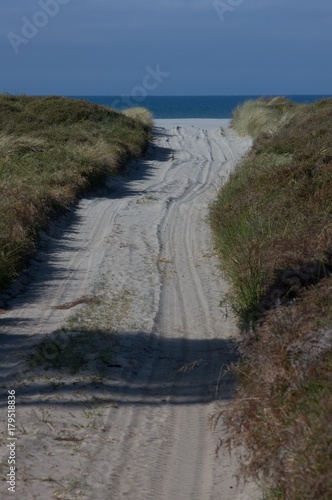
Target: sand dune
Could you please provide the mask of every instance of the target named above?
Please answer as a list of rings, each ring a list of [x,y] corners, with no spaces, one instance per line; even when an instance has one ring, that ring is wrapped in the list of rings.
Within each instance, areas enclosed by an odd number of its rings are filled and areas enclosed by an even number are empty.
[[[230,456],[225,444],[226,432],[220,419],[216,429],[212,424],[213,418],[232,396],[234,385],[233,377],[223,375],[226,367],[232,362],[237,334],[233,319],[224,317],[219,304],[228,286],[222,279],[214,253],[207,217],[209,204],[215,197],[218,188],[250,145],[250,141],[236,137],[230,129],[220,127],[221,121],[158,121],[154,139],[145,158],[130,165],[121,177],[109,180],[106,187],[94,196],[83,198],[73,212],[53,223],[49,234],[42,235],[40,248],[29,274],[14,286],[11,294],[4,297],[8,310],[0,316],[2,353],[1,360],[2,390],[16,388],[19,420],[18,441],[18,490],[21,498],[72,498],[148,500],[225,500],[259,498],[257,490],[251,485],[236,484],[236,455]],[[84,316],[84,297],[98,295],[100,300],[91,314],[92,330],[98,325],[105,329],[111,316],[114,357],[111,364],[94,363],[96,353],[88,353],[91,361],[80,374],[60,376],[31,370],[25,373],[22,352],[27,352],[36,340],[64,326],[74,312]],[[96,379],[97,368],[103,368],[104,378]],[[1,499],[7,496],[2,482]],[[3,443],[1,461],[6,459]]]

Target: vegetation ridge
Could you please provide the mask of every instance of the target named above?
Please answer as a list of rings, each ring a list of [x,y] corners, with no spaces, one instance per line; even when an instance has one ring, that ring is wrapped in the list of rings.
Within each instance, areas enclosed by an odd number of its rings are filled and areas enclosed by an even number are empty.
[[[101,184],[106,175],[113,175],[131,158],[141,156],[146,149],[153,120],[148,111],[141,108],[133,114],[120,113],[106,107],[81,100],[70,99],[62,97],[42,97],[14,96],[5,94],[0,96],[0,291],[5,289],[25,266],[27,257],[32,255],[37,241],[39,229],[46,226],[51,217],[55,214],[66,209],[77,199],[78,195]]]
[[[332,291],[332,99],[323,100],[311,105],[296,105],[283,97],[270,100],[249,101],[235,111],[232,125],[240,135],[251,135],[254,139],[253,147],[221,190],[211,209],[211,222],[223,270],[232,283],[232,290],[226,299],[237,313],[244,337],[240,346],[241,359],[235,367],[239,383],[237,396],[227,416],[234,441],[246,445],[248,451],[245,470],[268,486],[268,499],[332,499]]]

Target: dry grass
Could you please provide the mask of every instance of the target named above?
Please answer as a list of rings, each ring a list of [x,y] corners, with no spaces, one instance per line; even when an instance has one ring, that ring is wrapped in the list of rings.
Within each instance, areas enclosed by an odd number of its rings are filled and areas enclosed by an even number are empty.
[[[236,368],[239,378],[239,392],[228,417],[235,441],[244,443],[248,449],[247,471],[269,485],[271,499],[332,499],[332,427],[331,423],[332,397],[332,253],[332,100],[325,100],[309,106],[293,106],[293,116],[267,131],[266,123],[256,139],[252,150],[219,194],[218,199],[211,210],[211,221],[225,272],[233,284],[232,291],[228,299],[236,311],[245,334],[241,346],[242,360]],[[257,102],[259,111],[263,104]]]
[[[82,101],[57,97],[36,97],[0,95],[0,290],[8,286],[24,266],[24,258],[33,252],[39,228],[46,225],[52,213],[67,209],[83,191],[90,189],[102,182],[105,176],[116,172],[128,158],[142,155],[147,145],[149,128],[109,108]]]
[[[263,98],[257,101],[249,100],[235,110],[231,124],[241,136],[250,136],[256,139],[261,132],[269,134],[273,134],[281,127],[288,122],[294,115],[299,110],[300,106],[296,106],[286,98],[278,97],[269,100]]]
[[[145,108],[141,107],[132,107],[134,108],[129,108],[123,111],[122,113],[126,116],[138,121],[151,128],[154,124],[154,120],[153,116],[149,110]]]
[[[332,435],[332,302],[331,292],[332,279],[330,278],[302,294],[296,302],[282,309],[269,311],[260,329],[245,338],[241,347],[243,359],[236,369],[239,379],[239,389],[236,400],[228,416],[228,423],[232,429],[235,441],[247,444],[248,454],[246,472],[260,478],[284,499],[328,499],[332,497],[331,457]]]

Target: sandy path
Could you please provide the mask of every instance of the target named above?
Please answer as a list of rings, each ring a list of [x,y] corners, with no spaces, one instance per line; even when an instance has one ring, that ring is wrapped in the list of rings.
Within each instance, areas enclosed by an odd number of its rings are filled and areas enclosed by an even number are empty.
[[[209,122],[209,130],[194,127],[156,128],[155,138],[146,158],[131,165],[123,176],[112,180],[99,196],[83,199],[76,210],[53,226],[50,235],[43,235],[42,247],[23,288],[18,283],[11,298],[5,297],[10,309],[0,317],[2,353],[1,374],[3,378],[2,391],[16,387],[19,425],[18,436],[18,477],[17,488],[20,498],[80,498],[146,500],[203,500],[260,498],[253,487],[238,485],[235,478],[236,462],[223,445],[216,454],[217,444],[226,437],[221,422],[214,430],[210,420],[232,395],[233,381],[229,376],[219,376],[232,360],[236,331],[233,320],[224,318],[219,306],[220,299],[227,287],[222,281],[212,246],[210,230],[206,219],[208,208],[223,180],[249,146],[248,141],[237,139],[229,129],[212,128]],[[102,300],[90,315],[91,329],[107,327],[111,315],[114,357],[111,365],[103,366],[103,379],[96,379],[95,374],[100,363],[88,363],[82,374],[58,376],[54,373],[26,372],[22,382],[22,349],[27,350],[37,338],[60,328],[74,312],[85,317],[84,305],[62,310],[55,307],[91,294],[98,295]],[[8,497],[1,483],[1,498]],[[2,462],[1,475],[7,474],[6,467]],[[1,460],[6,459],[3,440]]]

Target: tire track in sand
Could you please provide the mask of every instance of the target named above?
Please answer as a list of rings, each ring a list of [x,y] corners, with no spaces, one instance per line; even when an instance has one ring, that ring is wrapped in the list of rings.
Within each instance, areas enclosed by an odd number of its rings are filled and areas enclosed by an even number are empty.
[[[158,194],[160,221],[143,219],[156,229],[159,246],[158,268],[160,277],[160,294],[150,347],[151,358],[142,357],[139,374],[129,382],[136,386],[134,402],[117,412],[111,411],[107,420],[122,422],[122,444],[107,451],[103,458],[110,464],[104,480],[104,486],[92,493],[100,498],[159,499],[163,500],[212,499],[234,499],[242,496],[241,487],[236,487],[235,465],[224,449],[222,459],[218,461],[215,452],[217,442],[209,425],[209,417],[215,412],[215,390],[220,367],[234,359],[231,351],[232,339],[236,334],[233,322],[223,318],[219,306],[220,297],[226,287],[220,280],[216,260],[203,258],[211,252],[211,235],[206,219],[208,208],[221,181],[220,175],[226,175],[239,157],[218,130],[210,132],[177,128],[167,132],[167,145],[172,151],[172,168],[166,167],[166,174],[159,173],[161,181],[150,185],[151,192]],[[218,396],[227,400],[231,391],[226,378],[224,387]],[[200,155],[195,155],[194,144],[198,141]],[[165,165],[155,163],[155,167],[163,171]],[[116,424],[116,433],[111,435],[115,439],[119,428]],[[120,395],[119,405],[124,402]],[[159,139],[163,147],[166,143]]]
[[[60,229],[60,239],[51,240],[45,264],[37,263],[26,291],[10,301],[11,308],[5,315],[4,332],[34,338],[37,332],[48,333],[60,328],[70,313],[50,308],[90,293],[103,275],[105,293],[111,297],[130,291],[131,307],[127,317],[123,318],[117,336],[118,355],[114,362],[123,369],[110,372],[102,387],[103,393],[113,403],[104,408],[102,420],[95,426],[93,435],[87,431],[76,454],[61,450],[62,470],[73,476],[75,471],[84,479],[83,498],[127,500],[239,500],[259,497],[238,485],[235,477],[236,463],[224,447],[216,457],[217,439],[226,435],[221,423],[215,432],[208,421],[219,408],[215,398],[218,388],[218,398],[225,406],[232,393],[232,380],[226,376],[217,388],[221,367],[230,363],[233,358],[232,350],[236,333],[232,319],[225,319],[219,306],[220,298],[227,288],[220,276],[207,220],[208,208],[223,180],[249,145],[248,141],[238,139],[231,131],[175,128],[171,129],[156,128],[154,143],[146,158],[130,165],[123,177],[111,180],[103,197],[82,200],[67,230]],[[48,498],[45,482],[32,481],[21,485],[21,493],[28,498]],[[53,451],[34,462],[36,468],[54,470]],[[57,423],[66,418],[61,407],[52,410]],[[80,397],[70,393],[71,403],[81,403]],[[30,436],[28,460],[32,461],[31,448],[34,442]],[[81,422],[75,413],[76,425]]]

